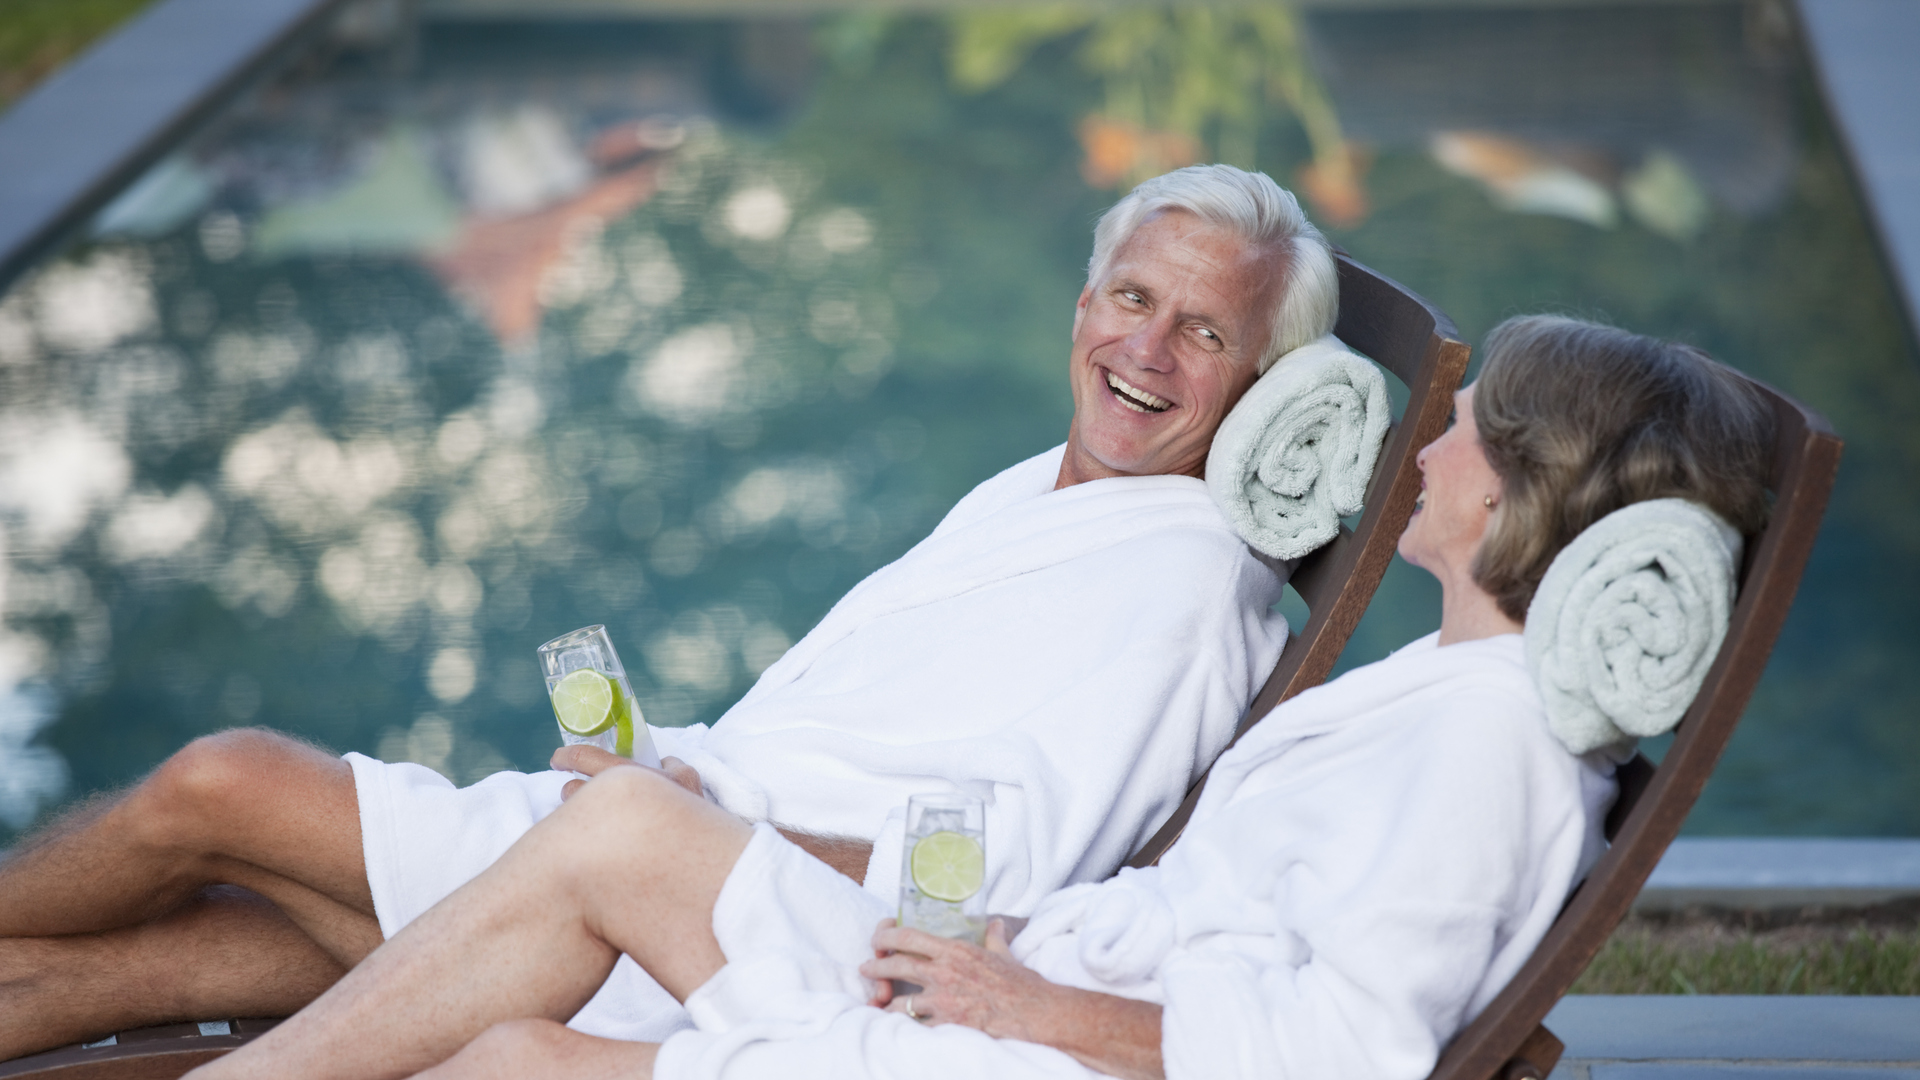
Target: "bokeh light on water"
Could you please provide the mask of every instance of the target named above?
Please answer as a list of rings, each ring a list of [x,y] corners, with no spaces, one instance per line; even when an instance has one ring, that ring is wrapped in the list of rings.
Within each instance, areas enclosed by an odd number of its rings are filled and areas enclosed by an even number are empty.
[[[1773,667],[1691,827],[1740,833],[1920,831],[1920,738],[1912,721],[1920,512],[1906,485],[1920,459],[1920,370],[1797,47],[1765,6],[1293,16],[1283,8],[823,15],[805,20],[493,21],[461,19],[450,2],[421,25],[350,24],[199,132],[101,214],[93,236],[0,295],[0,605],[0,827],[18,828],[60,802],[134,778],[194,735],[241,723],[270,723],[329,745],[423,762],[460,780],[543,763],[555,740],[531,650],[575,625],[607,623],[654,723],[712,720],[851,583],[911,545],[975,481],[1062,438],[1071,406],[1060,368],[1094,217],[1132,178],[1198,158],[1257,165],[1303,190],[1344,247],[1436,300],[1475,339],[1506,314],[1551,307],[1696,342],[1827,411],[1850,444],[1829,524]],[[1346,661],[1370,659],[1436,624],[1433,591],[1398,566]]]

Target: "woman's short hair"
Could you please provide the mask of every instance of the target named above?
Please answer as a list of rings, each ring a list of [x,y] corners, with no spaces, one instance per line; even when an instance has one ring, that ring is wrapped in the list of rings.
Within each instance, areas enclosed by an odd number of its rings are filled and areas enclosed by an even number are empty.
[[[1282,261],[1282,287],[1270,317],[1270,340],[1257,368],[1263,375],[1281,355],[1333,331],[1338,311],[1338,280],[1332,250],[1320,231],[1308,221],[1295,197],[1264,174],[1217,164],[1182,168],[1145,181],[1107,211],[1097,223],[1088,276],[1089,285],[1103,280],[1119,247],[1144,223],[1160,211],[1183,210],[1232,231],[1250,246],[1271,248]]]
[[[1587,527],[1625,504],[1672,496],[1702,503],[1749,537],[1764,528],[1769,506],[1765,486],[1773,436],[1772,411],[1753,385],[1695,348],[1566,317],[1528,316],[1504,321],[1487,336],[1485,365],[1475,385],[1473,415],[1487,458],[1503,482],[1502,500],[1476,555],[1472,575],[1511,619],[1521,620],[1553,557]]]

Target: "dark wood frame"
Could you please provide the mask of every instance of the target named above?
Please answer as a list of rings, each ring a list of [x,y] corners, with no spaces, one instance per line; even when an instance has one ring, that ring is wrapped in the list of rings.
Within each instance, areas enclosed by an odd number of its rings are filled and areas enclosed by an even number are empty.
[[[1309,609],[1308,622],[1290,637],[1274,670],[1236,728],[1234,742],[1279,703],[1324,681],[1360,621],[1393,557],[1421,486],[1415,454],[1445,431],[1454,393],[1464,376],[1471,351],[1449,318],[1418,295],[1340,252],[1337,256],[1340,286],[1340,316],[1334,333],[1346,344],[1386,368],[1408,388],[1409,400],[1383,446],[1358,525],[1300,560],[1289,581]],[[1166,823],[1126,863],[1137,868],[1155,863],[1185,827],[1206,781],[1204,773]]]
[[[1746,553],[1741,590],[1723,646],[1659,767],[1638,755],[1620,770],[1621,794],[1606,824],[1611,846],[1573,895],[1535,953],[1488,1008],[1451,1042],[1428,1080],[1543,1080],[1552,1070],[1565,1046],[1541,1023],[1611,935],[1680,828],[1716,764],[1759,679],[1787,614],[1816,538],[1838,469],[1843,444],[1823,417],[1761,382],[1749,380],[1764,393],[1774,411],[1777,427],[1769,486],[1776,498],[1768,527]]]
[[[203,1035],[196,1023],[169,1024],[119,1033],[115,1046],[72,1045],[0,1063],[0,1078],[32,1078],[36,1080],[172,1080],[245,1044],[279,1023],[279,1019],[231,1020],[228,1035]]]

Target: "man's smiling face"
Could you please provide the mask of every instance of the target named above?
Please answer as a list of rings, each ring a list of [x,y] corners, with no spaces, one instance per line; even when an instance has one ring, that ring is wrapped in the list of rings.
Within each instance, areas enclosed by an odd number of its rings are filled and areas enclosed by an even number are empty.
[[[1057,488],[1112,476],[1181,474],[1200,476],[1218,424],[1257,377],[1257,361],[1269,342],[1271,304],[1281,284],[1277,256],[1269,249],[1250,247],[1231,232],[1183,211],[1164,211],[1145,222],[1116,251],[1102,281],[1090,283],[1080,297],[1075,318],[1069,374],[1076,408]]]

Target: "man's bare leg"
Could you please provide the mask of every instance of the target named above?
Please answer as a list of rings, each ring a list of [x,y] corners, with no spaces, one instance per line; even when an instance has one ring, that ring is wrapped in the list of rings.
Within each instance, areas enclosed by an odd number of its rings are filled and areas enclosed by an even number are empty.
[[[497,1023],[526,1018],[561,1021],[571,1017],[598,989],[624,951],[681,1001],[726,962],[712,931],[712,907],[752,833],[745,823],[648,769],[609,768],[533,829],[483,874],[419,918],[307,1009],[250,1045],[192,1074],[199,1080],[268,1075],[287,1078],[405,1077],[446,1060]]]
[[[361,847],[357,801],[350,766],[326,752],[269,731],[240,730],[196,740],[124,795],[88,804],[22,844],[0,867],[0,969],[14,976],[0,984],[0,1013],[36,1015],[46,1020],[29,1031],[0,1026],[0,1060],[60,1043],[45,1032],[76,1030],[95,1035],[123,1026],[197,1017],[178,1015],[182,995],[124,995],[122,971],[171,972],[182,987],[216,986],[233,1013],[271,1014],[288,1004],[288,989],[323,987],[380,943]],[[237,885],[271,901],[287,918],[274,920],[247,906],[196,901],[212,885]],[[119,964],[95,962],[114,948],[122,950]],[[316,947],[301,947],[287,935],[301,933]],[[255,948],[263,959],[246,962]]]
[[[106,1033],[166,1021],[291,1014],[322,993],[346,971],[266,899],[233,887],[216,885],[161,918],[122,929],[68,938],[0,940],[0,1046],[43,1048],[94,1038]]]

